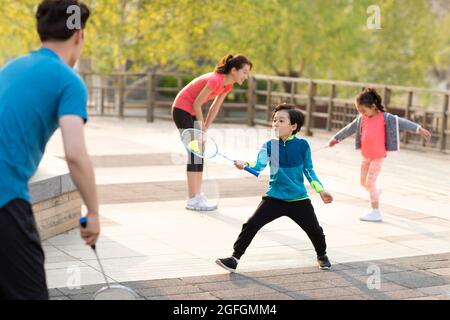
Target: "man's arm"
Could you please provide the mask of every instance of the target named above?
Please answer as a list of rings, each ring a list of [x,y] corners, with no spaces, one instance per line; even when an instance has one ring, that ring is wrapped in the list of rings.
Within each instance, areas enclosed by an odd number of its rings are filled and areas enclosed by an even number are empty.
[[[66,115],[59,118],[59,122],[62,134],[63,141],[66,160],[74,183],[80,193],[83,200],[87,208],[88,223],[86,227],[81,229],[81,235],[87,245],[91,245],[95,244],[100,233],[99,214],[99,207],[95,181],[95,177],[93,167],[86,148],[84,133],[84,122],[81,117],[74,115]]]

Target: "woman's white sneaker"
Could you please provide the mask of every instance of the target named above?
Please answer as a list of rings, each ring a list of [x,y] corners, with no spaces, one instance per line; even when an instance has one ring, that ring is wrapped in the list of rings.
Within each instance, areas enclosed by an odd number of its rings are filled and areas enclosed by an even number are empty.
[[[208,198],[203,194],[202,194],[198,197],[200,197],[200,206],[208,209],[205,211],[211,211],[217,209],[217,204],[213,204],[209,202]]]
[[[216,209],[217,209],[217,205],[212,204],[208,203],[208,199],[203,195],[198,195],[194,197],[189,199],[188,199],[186,207],[186,209],[190,210],[199,211],[212,211]]]

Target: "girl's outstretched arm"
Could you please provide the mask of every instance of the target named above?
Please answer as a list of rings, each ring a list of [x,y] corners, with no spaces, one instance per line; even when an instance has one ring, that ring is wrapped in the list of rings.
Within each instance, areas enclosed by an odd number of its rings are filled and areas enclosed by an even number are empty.
[[[420,125],[412,121],[408,120],[404,118],[398,117],[399,130],[409,131],[414,132],[420,135],[427,140],[431,138],[432,134],[427,130]]]
[[[352,135],[356,133],[358,125],[358,121],[359,117],[357,117],[350,123],[335,134],[329,142],[329,146],[331,147],[335,145],[337,143]]]

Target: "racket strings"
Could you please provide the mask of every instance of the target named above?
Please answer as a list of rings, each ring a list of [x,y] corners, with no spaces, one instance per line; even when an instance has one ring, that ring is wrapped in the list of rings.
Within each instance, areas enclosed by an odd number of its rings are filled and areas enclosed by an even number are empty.
[[[195,155],[199,157],[206,158],[213,158],[217,154],[218,150],[217,145],[213,139],[203,132],[196,129],[187,129],[183,131],[181,138],[184,145],[187,150]]]

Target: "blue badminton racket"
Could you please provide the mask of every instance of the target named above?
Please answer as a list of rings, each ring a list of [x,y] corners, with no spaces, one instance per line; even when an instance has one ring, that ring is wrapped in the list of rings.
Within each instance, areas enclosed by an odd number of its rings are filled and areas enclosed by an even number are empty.
[[[217,144],[212,137],[205,132],[199,129],[189,128],[191,129],[186,129],[182,132],[181,137],[182,142],[187,150],[189,152],[193,154],[198,157],[205,159],[209,159],[213,158],[218,155],[234,163],[236,161],[219,152],[219,149]],[[259,172],[247,166],[244,166],[244,170],[257,177],[259,176]]]

